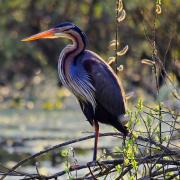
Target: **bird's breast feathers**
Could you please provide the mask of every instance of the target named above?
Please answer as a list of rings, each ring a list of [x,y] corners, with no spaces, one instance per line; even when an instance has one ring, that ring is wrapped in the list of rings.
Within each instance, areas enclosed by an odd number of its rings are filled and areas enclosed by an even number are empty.
[[[93,85],[92,84],[90,77],[86,71],[83,67],[83,66],[77,63],[78,64],[75,64],[71,65],[70,72],[70,77],[71,81],[70,82],[70,89],[75,95],[78,99],[82,99],[81,100],[90,102],[92,104],[94,111],[96,106],[95,95],[95,89]]]

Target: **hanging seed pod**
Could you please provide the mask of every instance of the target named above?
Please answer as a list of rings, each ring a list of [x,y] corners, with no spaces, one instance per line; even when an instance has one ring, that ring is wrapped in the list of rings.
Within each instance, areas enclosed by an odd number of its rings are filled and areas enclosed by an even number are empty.
[[[156,10],[155,10],[157,14],[161,14],[162,10],[161,11],[161,6],[158,4],[156,4]]]
[[[143,59],[142,58],[141,63],[144,64],[152,66],[156,63],[155,62],[151,60],[147,59]]]
[[[113,65],[111,64],[114,63],[116,59],[115,57],[109,57],[108,62],[109,65]]]
[[[118,22],[120,22],[124,20],[126,16],[126,11],[123,9],[120,14],[118,18],[117,19]]]
[[[119,42],[115,40],[112,40],[109,45],[109,48],[115,50],[116,48],[116,42],[118,47],[119,46]]]
[[[123,9],[123,5],[122,0],[119,0],[118,2],[118,6],[117,11],[120,13]]]
[[[119,56],[122,56],[127,53],[128,49],[129,49],[127,44],[122,50],[117,52],[118,57]]]
[[[125,66],[121,65],[116,69],[120,72],[123,71],[124,67]]]

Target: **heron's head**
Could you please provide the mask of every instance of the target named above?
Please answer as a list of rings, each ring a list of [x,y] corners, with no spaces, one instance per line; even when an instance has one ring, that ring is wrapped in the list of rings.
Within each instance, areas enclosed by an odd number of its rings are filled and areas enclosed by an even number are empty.
[[[42,32],[39,33],[31,36],[27,38],[22,39],[22,41],[32,41],[40,39],[48,39],[61,38],[65,38],[73,40],[76,38],[80,35],[80,36],[85,44],[86,44],[86,37],[84,33],[80,30],[80,28],[72,23],[68,22],[64,22],[66,23],[61,23],[50,29],[46,31]]]

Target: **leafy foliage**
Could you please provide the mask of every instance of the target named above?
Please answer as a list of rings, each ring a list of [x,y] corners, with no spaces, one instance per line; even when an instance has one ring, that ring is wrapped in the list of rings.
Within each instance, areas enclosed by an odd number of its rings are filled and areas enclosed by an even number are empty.
[[[107,60],[107,58],[111,53],[107,48],[108,42],[115,37],[113,32],[115,28],[115,23],[113,23],[116,12],[111,10],[115,7],[115,1],[107,1],[109,0],[99,1],[95,0],[89,1],[75,1],[71,0],[67,1],[61,1],[55,0],[51,1],[45,0],[41,0],[37,1],[31,0],[26,1],[20,0],[7,1],[1,0],[0,5],[0,10],[1,20],[0,24],[1,28],[0,34],[1,42],[0,48],[1,70],[1,81],[7,83],[12,80],[13,80],[15,75],[21,73],[27,77],[32,77],[38,68],[42,69],[49,66],[49,65],[55,69],[57,62],[59,51],[65,44],[60,41],[39,41],[32,44],[25,44],[20,42],[21,39],[27,36],[49,28],[60,22],[67,21],[72,21],[81,27],[87,34],[89,41],[89,48],[100,54]],[[148,76],[149,72],[148,67],[142,67],[147,70],[140,72],[136,71],[143,66],[139,63],[142,58],[151,58],[152,49],[153,21],[154,16],[153,9],[154,2],[143,0],[140,4],[138,0],[132,1],[126,1],[118,7],[119,14],[118,18],[122,21],[126,16],[126,20],[119,23],[119,35],[121,40],[120,45],[122,49],[126,44],[130,45],[128,55],[122,58],[121,62],[127,66],[128,71],[123,72],[129,77],[129,74],[134,74],[137,76]],[[178,49],[178,45],[180,41],[178,34],[179,29],[178,25],[179,15],[177,10],[180,6],[179,1],[162,1],[157,1],[158,8],[159,6],[162,12],[158,14],[156,25],[157,29],[157,49],[160,57],[165,64],[166,69],[172,71],[179,81],[180,76],[176,66],[180,66],[178,60],[180,55]],[[133,76],[130,76],[131,81],[136,81]],[[5,72],[8,76],[2,76]],[[127,10],[128,14],[124,15]]]

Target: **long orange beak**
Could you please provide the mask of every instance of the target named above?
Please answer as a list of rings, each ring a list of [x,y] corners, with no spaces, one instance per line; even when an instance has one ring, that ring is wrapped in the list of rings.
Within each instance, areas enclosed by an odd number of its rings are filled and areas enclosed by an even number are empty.
[[[39,33],[31,36],[27,38],[22,39],[21,41],[25,42],[30,41],[32,41],[44,38],[52,38],[50,39],[55,38],[57,38],[57,36],[55,36],[55,30],[53,27],[52,29]]]

